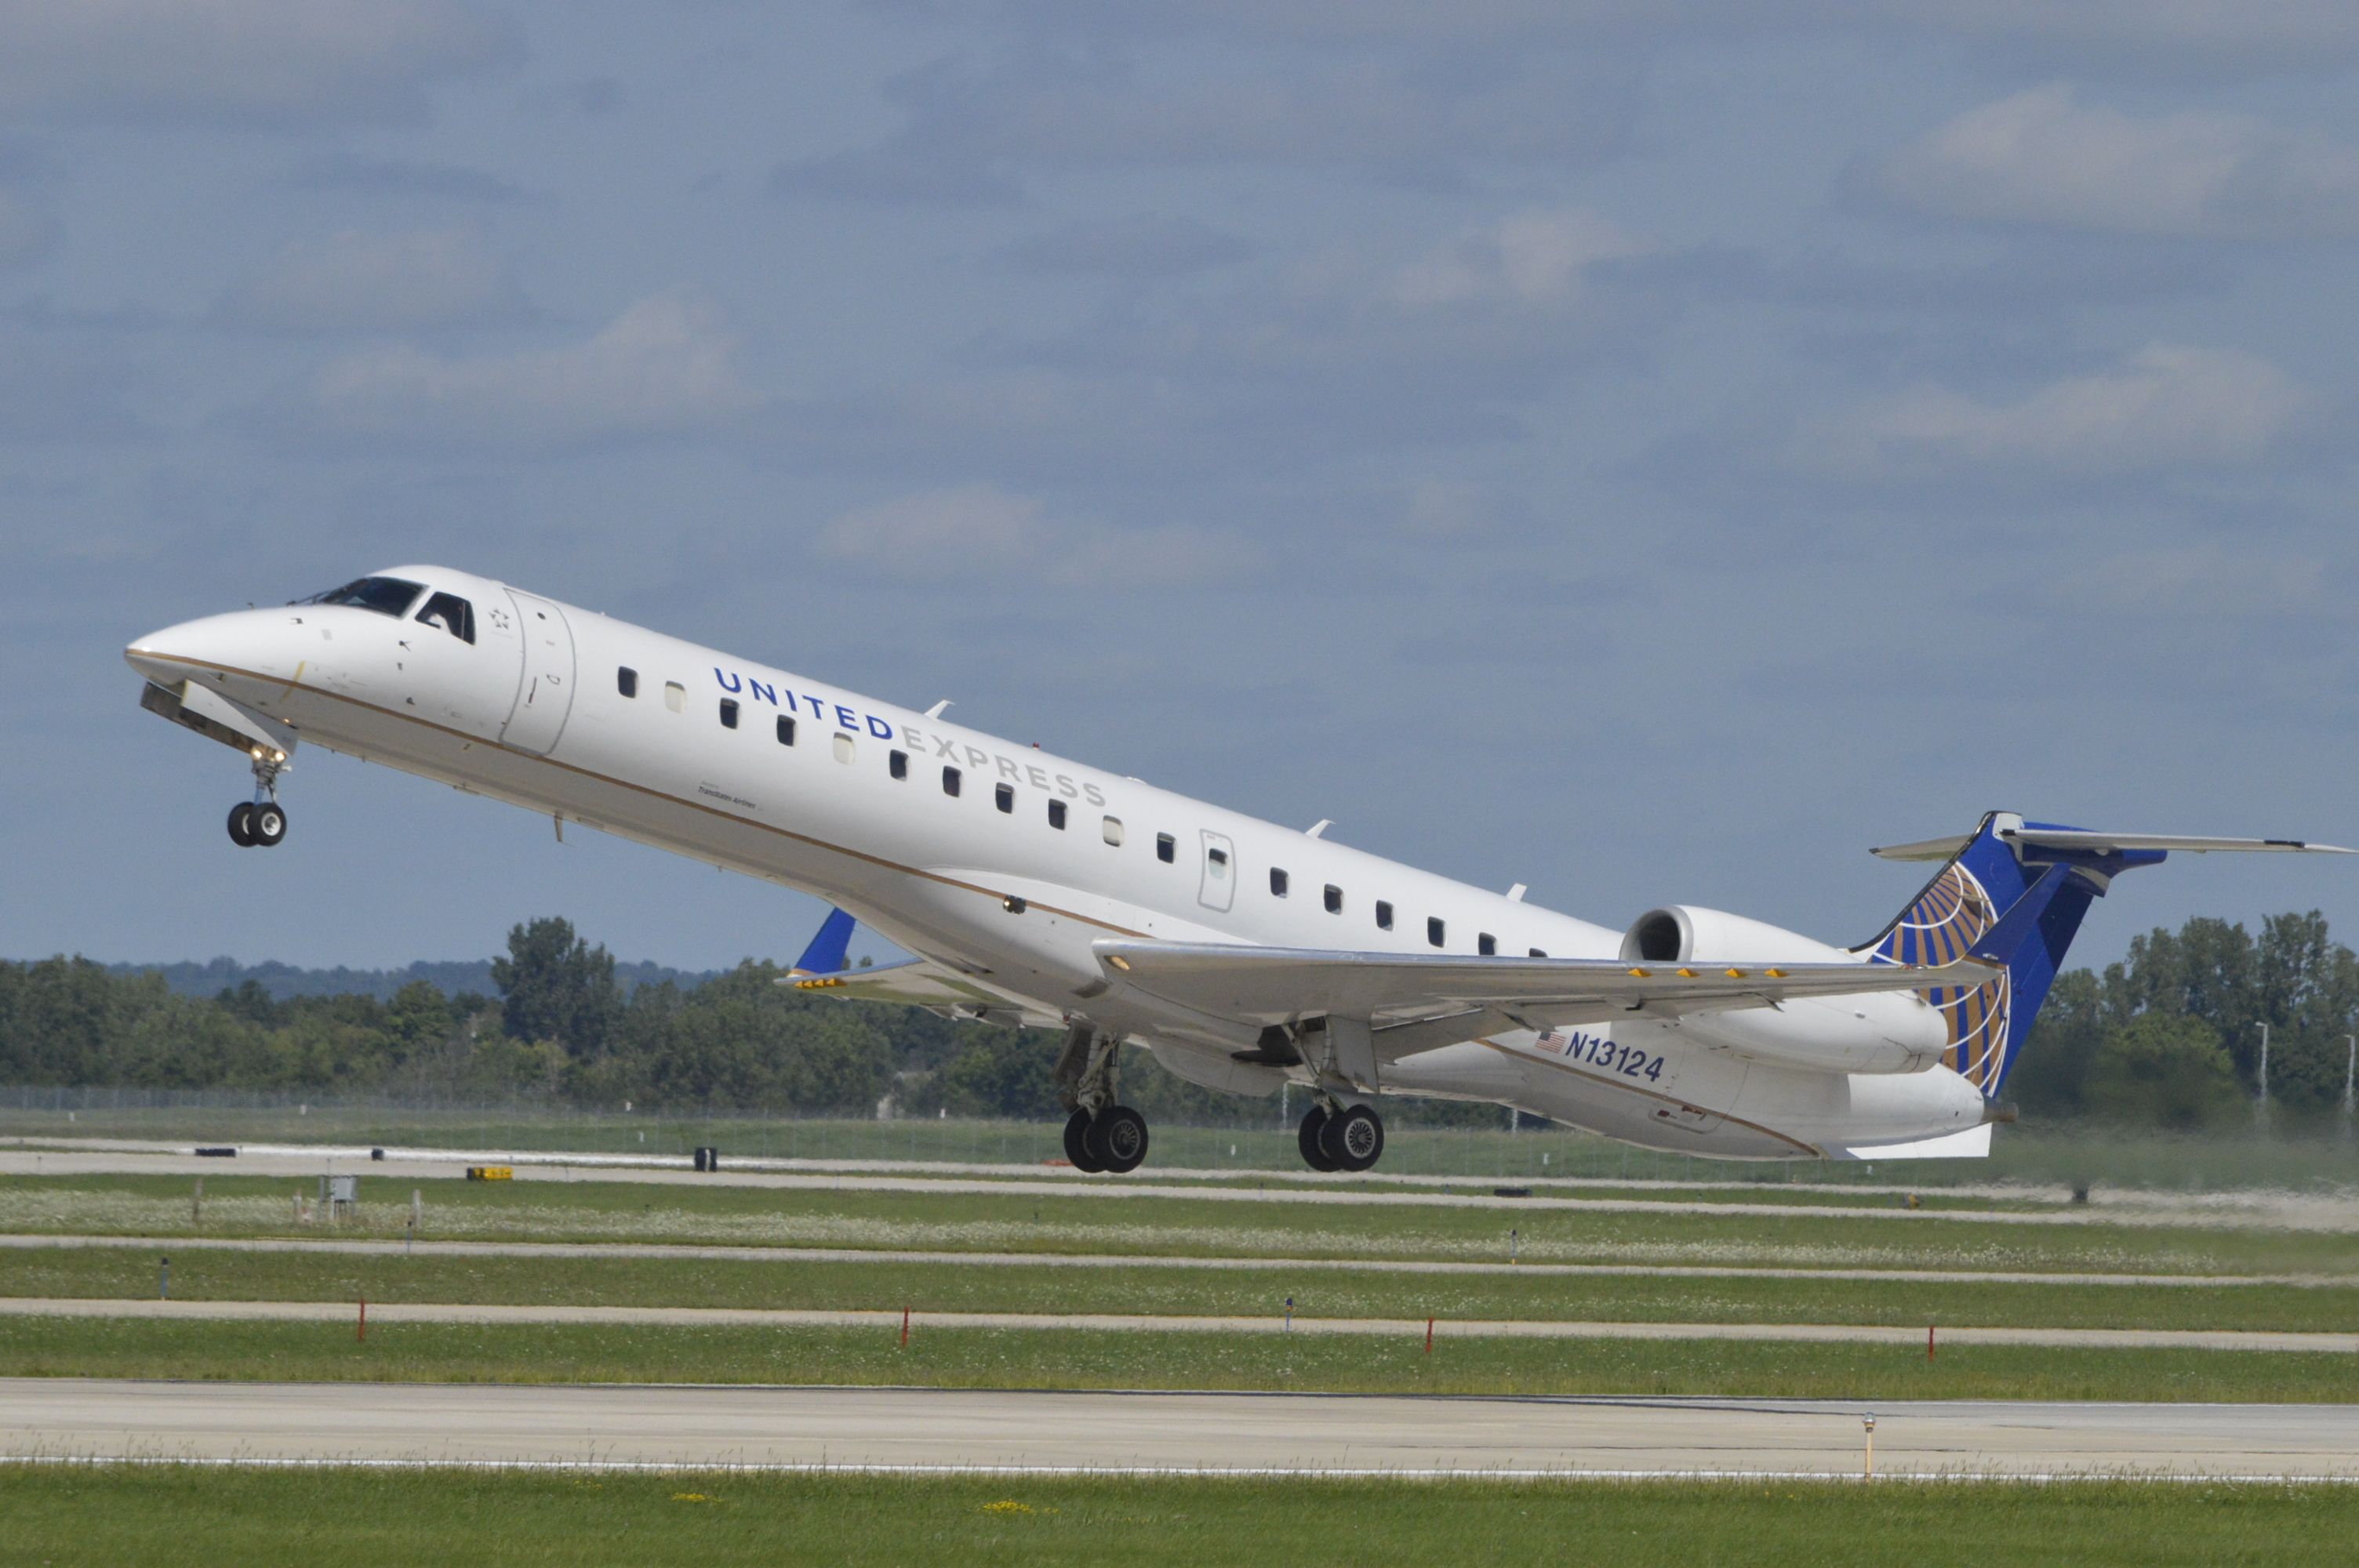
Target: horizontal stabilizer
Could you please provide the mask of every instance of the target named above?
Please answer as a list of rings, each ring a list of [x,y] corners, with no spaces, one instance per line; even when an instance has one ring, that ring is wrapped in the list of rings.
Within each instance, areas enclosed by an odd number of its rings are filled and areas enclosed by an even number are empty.
[[[2043,849],[2099,856],[2138,851],[2200,853],[2221,852],[2261,852],[2351,854],[2357,851],[2342,847],[2295,839],[2112,833],[2027,825],[1998,827],[1995,836],[2020,851]],[[1871,852],[1881,859],[1902,861],[1947,861],[1963,850],[1975,836],[1967,834],[1875,848]]]

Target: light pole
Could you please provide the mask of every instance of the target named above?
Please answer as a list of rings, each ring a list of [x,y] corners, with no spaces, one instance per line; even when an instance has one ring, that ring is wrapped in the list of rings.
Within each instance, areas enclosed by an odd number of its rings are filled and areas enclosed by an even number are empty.
[[[2346,1082],[2343,1106],[2344,1136],[2349,1137],[2353,1129],[2354,1100],[2354,1078],[2359,1078],[2359,1034],[2346,1034],[2346,1044],[2349,1048],[2346,1064]]]
[[[2258,1098],[2256,1101],[2256,1122],[2266,1124],[2268,1095],[2268,1063],[2269,1024],[2264,1021],[2259,1025],[2261,1039],[2258,1070]]]

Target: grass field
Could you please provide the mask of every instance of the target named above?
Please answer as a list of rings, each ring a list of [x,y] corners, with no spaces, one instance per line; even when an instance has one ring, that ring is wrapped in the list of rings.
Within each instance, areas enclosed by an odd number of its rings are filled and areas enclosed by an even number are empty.
[[[919,1327],[903,1348],[895,1324],[866,1327],[371,1324],[364,1343],[344,1324],[311,1324],[0,1317],[0,1376],[73,1376],[242,1380],[770,1383],[1004,1388],[1263,1390],[1416,1393],[1744,1395],[1749,1397],[2359,1402],[2359,1357],[2305,1353],[1951,1346],[1929,1363],[1920,1346],[1706,1341],[1438,1339],[1430,1355],[1416,1332],[1394,1339],[1299,1335]]]
[[[1555,1562],[1565,1557],[1636,1564],[1949,1568],[2006,1560],[2091,1565],[2339,1561],[2359,1530],[2359,1488],[2086,1483],[2051,1485],[1635,1482],[1562,1485],[1458,1482],[926,1478],[690,1473],[228,1471],[174,1466],[89,1468],[0,1466],[0,1562],[168,1564],[219,1559],[259,1565],[332,1560],[349,1568],[446,1560],[527,1565],[595,1561],[723,1568],[732,1563],[1187,1564],[1265,1568],[1275,1563]]]
[[[364,1177],[361,1216],[340,1234],[400,1237],[412,1189],[424,1193],[427,1235],[449,1238],[682,1242],[743,1245],[1167,1255],[1427,1259],[1506,1262],[1512,1248],[1526,1261],[2121,1272],[2359,1275],[2359,1204],[2344,1229],[2293,1229],[2198,1215],[2178,1224],[2071,1208],[1978,1220],[1886,1206],[1840,1215],[1702,1213],[1676,1197],[1641,1209],[1325,1204],[1304,1193],[1275,1190],[1266,1198],[1126,1196],[1082,1191],[975,1193],[542,1181],[495,1184]],[[191,1227],[191,1178],[151,1175],[16,1177],[0,1184],[0,1233],[321,1236],[326,1228],[296,1225],[289,1196],[316,1183],[227,1174],[206,1177],[202,1227]]]
[[[2196,1286],[2148,1289],[2114,1285],[1930,1282],[1734,1277],[1430,1275],[1302,1270],[1118,1269],[763,1259],[350,1255],[182,1249],[172,1254],[170,1289],[175,1299],[842,1309],[1277,1316],[1290,1297],[1299,1315],[1326,1317],[1989,1325],[2090,1328],[2359,1330],[2359,1287]],[[0,1253],[0,1296],[152,1298],[159,1288],[158,1256],[119,1249],[43,1248]]]

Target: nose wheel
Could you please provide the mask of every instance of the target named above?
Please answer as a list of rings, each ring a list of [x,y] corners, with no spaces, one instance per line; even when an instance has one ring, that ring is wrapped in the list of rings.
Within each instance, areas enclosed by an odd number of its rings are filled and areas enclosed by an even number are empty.
[[[286,764],[285,752],[266,752],[258,749],[251,753],[256,787],[254,800],[239,803],[231,809],[227,821],[228,837],[239,847],[275,847],[285,839],[288,829],[288,814],[276,799],[276,779]]]
[[[231,809],[227,823],[228,837],[239,847],[275,847],[285,839],[288,829],[288,817],[285,809],[274,801],[257,803],[240,802]]]

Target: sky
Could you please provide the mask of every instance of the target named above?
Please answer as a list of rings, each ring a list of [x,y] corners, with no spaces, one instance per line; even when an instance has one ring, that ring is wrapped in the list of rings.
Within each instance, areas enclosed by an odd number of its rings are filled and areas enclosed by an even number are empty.
[[[2110,829],[2359,838],[2351,480],[2359,412],[2359,11],[2343,0],[1361,0],[813,4],[470,5],[452,0],[0,0],[0,955],[386,965],[492,952],[515,921],[558,913],[620,955],[697,968],[797,954],[821,911],[800,897],[351,761],[305,752],[285,783],[291,837],[267,854],[234,849],[221,820],[248,784],[237,757],[143,713],[120,649],[141,632],[216,610],[282,601],[403,560],[459,566],[900,704],[955,698],[963,722],[1421,865],[1616,926],[1670,901],[1721,906],[1840,942],[1872,935],[1922,880],[1867,846],[1966,830],[1986,808]],[[2127,880],[2093,913],[2074,960],[2106,961],[2150,925],[2314,907],[2359,932],[2359,861],[2211,857]]]

